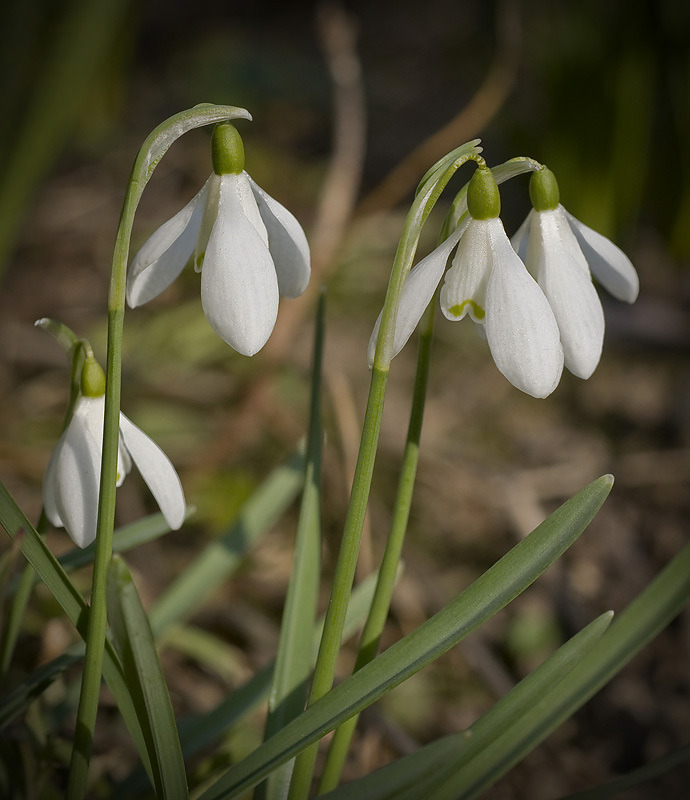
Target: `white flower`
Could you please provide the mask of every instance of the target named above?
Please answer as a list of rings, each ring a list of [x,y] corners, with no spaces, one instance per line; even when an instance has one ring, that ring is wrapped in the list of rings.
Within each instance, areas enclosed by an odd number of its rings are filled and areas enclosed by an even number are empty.
[[[446,274],[440,297],[442,312],[449,320],[461,320],[467,313],[477,323],[484,325],[491,353],[500,372],[517,388],[535,397],[547,397],[558,386],[563,366],[563,352],[555,319],[545,296],[511,246],[500,219],[496,217],[482,220],[472,219],[460,240],[452,266]]]
[[[606,289],[617,298],[630,303],[634,302],[639,292],[639,280],[633,265],[624,253],[606,238],[579,222],[560,203],[546,210],[532,210],[513,238],[512,244],[542,288],[553,310],[559,328],[565,356],[565,366],[575,375],[584,379],[589,378],[596,368],[601,355],[605,325],[602,305],[591,279],[590,270]]]
[[[104,396],[96,397],[80,397],[76,404],[72,418],[52,454],[43,482],[43,501],[46,515],[55,527],[64,527],[78,546],[85,547],[94,540],[96,533],[105,404]],[[168,458],[156,444],[124,415],[120,413],[117,476],[117,486],[120,486],[134,461],[151,491],[171,529],[176,530],[181,526],[185,515],[185,499],[179,478]]]
[[[136,254],[130,266],[127,285],[127,301],[132,308],[138,306],[158,295],[173,282],[193,255],[196,269],[201,271],[201,296],[204,313],[214,330],[238,352],[250,356],[262,348],[272,332],[277,316],[279,294],[288,297],[296,297],[306,289],[310,274],[310,257],[308,244],[301,226],[291,213],[262,190],[245,171],[220,175],[213,173],[199,193],[177,214],[158,229]]]
[[[558,385],[563,367],[563,354],[556,322],[545,296],[513,249],[498,217],[479,220],[470,217],[468,223],[460,225],[454,233],[411,271],[404,286],[396,322],[393,356],[400,351],[414,330],[443,276],[450,253],[457,244],[458,249],[440,294],[441,307],[445,316],[452,320],[460,320],[468,313],[474,321],[484,326],[492,355],[498,368],[513,385],[532,396],[540,398],[548,396]],[[369,361],[373,362],[380,321],[379,317],[369,344]]]

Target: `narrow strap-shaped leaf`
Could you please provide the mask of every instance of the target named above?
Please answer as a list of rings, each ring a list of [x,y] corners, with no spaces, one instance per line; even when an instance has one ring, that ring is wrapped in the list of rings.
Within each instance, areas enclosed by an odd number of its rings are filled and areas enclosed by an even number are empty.
[[[34,700],[70,667],[76,663],[84,656],[84,644],[77,644],[70,648],[64,653],[35,670],[19,685],[0,699],[0,730],[4,727],[27,708],[30,703]]]
[[[113,536],[113,551],[122,553],[141,545],[155,540],[166,534],[172,532],[161,512],[157,512],[134,522],[123,526],[115,530]],[[57,558],[58,562],[67,574],[93,563],[95,547],[93,542],[85,548],[75,547]],[[11,580],[9,587],[9,593],[16,591],[19,586],[20,578]],[[194,506],[187,506],[186,519],[195,512]],[[40,578],[34,575],[34,582],[38,582]]]
[[[115,530],[113,536],[113,551],[122,553],[141,545],[155,540],[166,534],[172,532],[161,512],[157,512]],[[85,548],[73,548],[58,559],[64,570],[68,573],[91,563],[94,557],[94,542]],[[186,512],[185,519],[189,518],[195,511],[194,507],[188,506]]]
[[[325,293],[321,291],[316,317],[312,375],[311,402],[304,485],[296,536],[293,564],[282,618],[279,642],[269,699],[264,738],[268,739],[301,713],[306,704],[308,679],[312,668],[311,641],[316,618],[320,573],[321,530],[320,515],[322,425],[321,420],[321,394],[325,312]],[[289,763],[271,774],[257,790],[257,800],[281,800],[288,789],[292,770]]]
[[[438,739],[403,757],[359,779],[350,782],[317,797],[332,800],[396,800],[415,791],[419,785],[455,760],[464,743],[465,739],[463,733],[455,733]],[[424,794],[414,795],[422,799]]]
[[[574,669],[498,739],[468,763],[463,770],[432,795],[434,800],[453,800],[477,797],[542,741],[598,691],[635,655],[673,619],[690,599],[690,545],[688,545],[617,618],[601,639]]]
[[[20,530],[25,533],[21,551],[51,592],[65,613],[84,639],[89,608],[46,545],[43,539],[36,531],[12,498],[4,485],[0,481],[0,523],[13,539]],[[104,653],[103,674],[109,687],[115,698],[121,714],[137,746],[143,762],[150,776],[150,766],[144,739],[124,676],[121,663],[110,641],[106,640]]]
[[[268,696],[275,664],[272,662],[258,672],[246,683],[235,691],[212,711],[181,720],[178,727],[184,755],[188,759],[194,756],[220,738],[245,715],[257,707]],[[362,625],[372,600],[378,574],[372,573],[357,585],[352,593],[343,634],[343,642],[351,637]],[[138,772],[133,774],[118,787],[118,797],[128,798],[136,794],[144,784],[144,776]],[[311,663],[314,663],[325,619],[321,618],[316,625],[311,642]]]
[[[297,495],[304,478],[304,454],[302,448],[285,463],[272,472],[247,500],[240,511],[237,519],[227,532],[207,546],[199,555],[169,587],[152,608],[149,615],[151,627],[157,638],[172,624],[181,621],[193,613],[213,591],[217,589],[238,566],[252,543],[272,525],[276,522]]]
[[[165,679],[159,663],[152,632],[138,593],[124,559],[116,554],[109,565],[107,589],[108,611],[113,640],[120,657],[148,749],[156,790],[159,797],[168,800],[186,800],[188,794],[185,767],[174,715]]]
[[[364,777],[322,795],[332,800],[426,800],[434,787],[439,785],[514,723],[549,689],[566,675],[583,657],[600,638],[611,622],[612,616],[610,612],[600,616],[558,649],[538,667],[521,681],[474,723],[466,732],[447,736]],[[434,748],[440,742],[445,742],[444,747]]]
[[[526,588],[575,541],[596,514],[610,491],[613,481],[612,476],[605,476],[595,481],[565,503],[523,540],[442,610],[316,702],[295,720],[223,776],[202,795],[202,800],[218,800],[235,797],[258,782],[268,773],[348,718],[373,702],[439,656],[502,608]]]

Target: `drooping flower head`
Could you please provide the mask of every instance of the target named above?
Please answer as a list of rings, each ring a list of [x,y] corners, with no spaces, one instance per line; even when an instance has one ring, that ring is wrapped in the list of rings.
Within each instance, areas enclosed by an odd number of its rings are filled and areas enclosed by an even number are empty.
[[[599,362],[602,350],[605,324],[602,305],[592,281],[590,270],[608,291],[619,299],[631,303],[637,298],[639,283],[636,271],[627,256],[609,240],[584,225],[567,212],[561,204],[558,185],[552,172],[544,167],[531,175],[530,192],[533,208],[511,242],[543,290],[553,310],[559,329],[565,356],[565,365],[574,375],[585,379],[591,376]]]
[[[265,345],[276,323],[279,295],[296,298],[306,289],[310,274],[310,256],[308,243],[300,225],[291,213],[262,190],[244,170],[244,147],[238,131],[230,123],[220,123],[214,130],[212,140],[213,172],[200,192],[179,212],[156,231],[134,257],[128,273],[127,300],[131,307],[139,306],[159,294],[172,283],[193,256],[196,271],[201,271],[201,297],[203,310],[213,329],[236,350],[245,355],[253,355]]]
[[[484,329],[493,358],[500,371],[518,388],[535,397],[545,397],[557,387],[564,364],[574,375],[588,379],[600,359],[604,332],[603,310],[589,271],[618,299],[633,303],[639,291],[638,275],[626,255],[607,239],[579,222],[560,205],[557,181],[548,169],[524,158],[537,168],[530,181],[530,195],[534,207],[512,240],[512,247],[499,218],[500,198],[492,172],[481,164],[468,184],[465,214],[462,203],[457,204],[460,223],[445,241],[411,270],[402,289],[393,340],[393,356],[402,349],[417,325],[445,273],[439,301],[445,317],[454,321],[468,316]],[[373,363],[381,319],[380,315],[369,342],[368,359]],[[503,165],[502,179],[521,174],[510,167],[521,158]],[[451,268],[445,272],[448,259],[457,245]]]
[[[54,526],[64,527],[77,546],[85,547],[93,541],[96,535],[102,453],[102,445],[105,405],[105,380],[102,369],[90,354],[85,361],[81,379],[81,395],[77,400],[70,420],[51,456],[43,481],[43,502],[46,515]],[[179,478],[169,459],[157,445],[121,412],[119,423],[119,438],[116,486],[120,486],[135,463],[157,502],[170,528],[176,530],[181,526],[185,515],[185,499]]]
[[[460,240],[452,265],[446,274],[440,297],[442,312],[449,320],[460,320],[468,314],[476,323],[484,325],[491,353],[498,368],[514,386],[535,397],[545,397],[553,391],[559,382],[563,365],[563,354],[553,313],[545,296],[513,249],[500,219],[500,195],[491,171],[480,167],[471,178],[467,196],[470,221]]]
[[[411,271],[403,290],[396,326],[394,353],[402,348],[416,326],[443,276],[448,259],[456,244],[457,249],[440,294],[441,309],[448,319],[458,321],[467,315],[484,328],[492,355],[499,370],[518,388],[534,397],[545,397],[557,387],[563,367],[563,355],[557,325],[547,299],[511,246],[500,219],[500,195],[491,171],[484,166],[475,171],[467,190],[468,217],[442,244]],[[369,355],[372,359],[378,333],[378,322],[370,341]]]

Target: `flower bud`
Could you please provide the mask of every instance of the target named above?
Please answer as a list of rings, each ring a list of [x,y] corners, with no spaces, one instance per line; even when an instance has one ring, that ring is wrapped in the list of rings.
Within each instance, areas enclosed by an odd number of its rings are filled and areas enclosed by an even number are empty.
[[[234,126],[229,123],[221,123],[215,126],[212,136],[212,158],[213,168],[216,175],[235,174],[241,174],[244,168],[245,160],[243,143],[239,133]]]
[[[543,167],[532,174],[529,186],[529,193],[532,204],[536,211],[540,212],[553,210],[558,207],[560,200],[559,188],[555,176],[552,171],[545,167]]]
[[[92,355],[87,355],[84,362],[81,375],[81,392],[84,397],[102,397],[105,392],[105,376],[101,367]]]
[[[480,166],[473,175],[469,183],[467,194],[467,203],[469,214],[476,220],[483,220],[497,218],[500,213],[501,207],[500,194],[493,174],[490,169]]]

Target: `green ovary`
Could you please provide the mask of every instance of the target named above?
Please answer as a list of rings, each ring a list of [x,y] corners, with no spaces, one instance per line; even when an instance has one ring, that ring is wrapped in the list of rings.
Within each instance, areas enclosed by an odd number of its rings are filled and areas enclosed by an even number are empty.
[[[468,299],[459,304],[456,304],[449,308],[449,313],[458,318],[462,317],[466,306],[469,306],[475,319],[480,320],[484,319],[485,315],[485,310],[478,305],[475,301]]]

